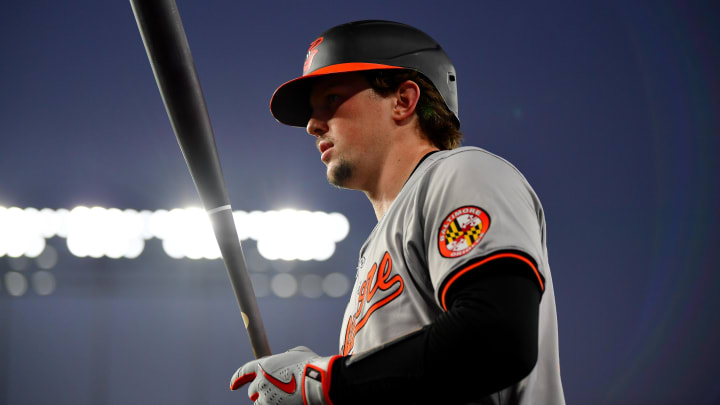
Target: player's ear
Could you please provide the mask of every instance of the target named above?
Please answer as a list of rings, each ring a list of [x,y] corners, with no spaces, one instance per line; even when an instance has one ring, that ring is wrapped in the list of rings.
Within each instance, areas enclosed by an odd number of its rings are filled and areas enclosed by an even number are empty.
[[[415,111],[420,95],[420,90],[418,85],[412,80],[407,80],[400,84],[394,95],[394,102],[392,114],[394,121],[403,121],[411,117]]]

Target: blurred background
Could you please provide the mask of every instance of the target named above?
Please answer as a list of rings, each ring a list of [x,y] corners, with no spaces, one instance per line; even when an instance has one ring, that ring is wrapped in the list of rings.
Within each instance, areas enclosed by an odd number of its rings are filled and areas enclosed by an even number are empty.
[[[480,1],[249,2],[177,0],[205,94],[224,172],[272,349],[278,352],[303,343],[324,355],[337,353],[341,319],[353,280],[357,252],[377,220],[363,194],[329,187],[314,142],[303,130],[281,126],[269,115],[268,102],[276,86],[300,74],[307,47],[323,30],[346,21],[390,18],[419,27],[441,43],[456,65],[464,144],[480,146],[511,161],[523,172],[542,199],[548,222],[548,242],[558,310],[561,366],[568,404],[720,404],[719,272],[712,251],[718,248],[720,89],[720,10],[716,1],[556,1],[515,4]],[[197,247],[192,238],[208,232],[197,210],[200,203],[168,121],[129,3],[79,0],[72,2],[43,1],[4,3],[0,19],[0,404],[249,404],[245,393],[227,390],[230,374],[253,356],[226,273],[211,246]],[[277,221],[292,225],[285,245],[267,242]]]

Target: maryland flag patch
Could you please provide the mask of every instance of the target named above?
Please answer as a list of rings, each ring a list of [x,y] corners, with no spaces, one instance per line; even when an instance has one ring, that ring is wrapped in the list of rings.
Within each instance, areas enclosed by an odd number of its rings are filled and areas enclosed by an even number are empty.
[[[490,225],[490,219],[487,213],[479,207],[473,206],[465,206],[453,210],[444,220],[439,230],[438,241],[439,251],[443,257],[452,258],[463,256],[475,247],[483,237],[487,231]]]

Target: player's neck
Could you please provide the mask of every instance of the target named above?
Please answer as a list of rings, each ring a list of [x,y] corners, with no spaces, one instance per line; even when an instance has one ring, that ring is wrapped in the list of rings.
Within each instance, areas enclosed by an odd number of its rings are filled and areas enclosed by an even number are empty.
[[[379,173],[377,181],[373,187],[363,190],[373,206],[378,222],[385,214],[422,158],[428,153],[438,149],[432,145],[425,142],[420,143],[415,142],[411,144],[401,144],[395,145],[393,152],[388,154],[388,157]]]

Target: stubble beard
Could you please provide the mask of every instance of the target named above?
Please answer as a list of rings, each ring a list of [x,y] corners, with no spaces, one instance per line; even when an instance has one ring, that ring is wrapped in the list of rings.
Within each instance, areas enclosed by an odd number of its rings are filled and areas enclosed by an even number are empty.
[[[352,175],[353,169],[352,165],[346,160],[341,157],[339,157],[337,166],[328,174],[327,179],[330,184],[338,188],[345,188],[346,183],[348,182]]]

